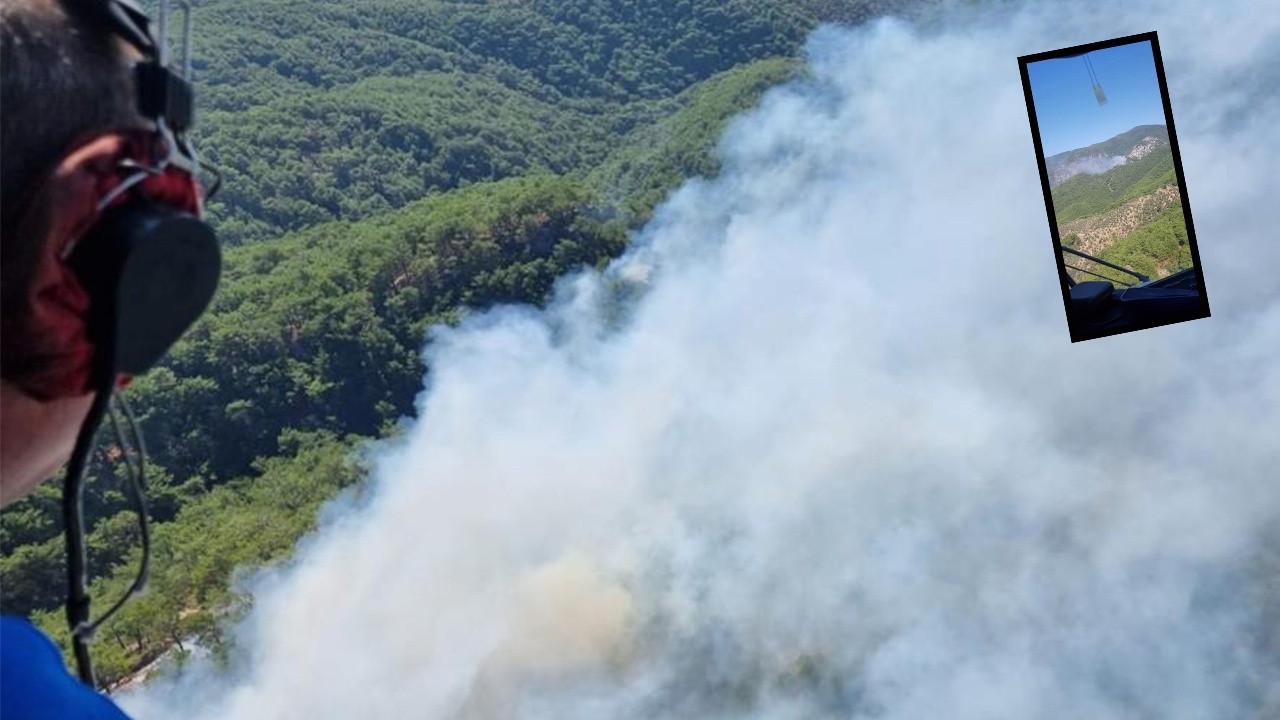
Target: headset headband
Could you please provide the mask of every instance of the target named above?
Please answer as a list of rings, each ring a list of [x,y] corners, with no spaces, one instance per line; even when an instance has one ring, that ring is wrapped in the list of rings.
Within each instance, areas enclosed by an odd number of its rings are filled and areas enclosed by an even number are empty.
[[[75,0],[78,5],[98,22],[106,24],[111,32],[138,50],[145,58],[135,66],[139,110],[142,116],[157,123],[162,133],[175,135],[176,150],[194,165],[195,155],[182,136],[193,124],[194,95],[191,83],[190,45],[191,41],[191,8],[188,0],[177,0],[183,11],[183,53],[181,73],[169,68],[167,38],[168,0],[159,0],[159,24],[155,24],[135,0]]]
[[[134,0],[106,0],[103,8],[108,22],[112,24],[115,33],[135,47],[140,52],[149,57],[157,54],[157,44],[151,29],[150,19]]]

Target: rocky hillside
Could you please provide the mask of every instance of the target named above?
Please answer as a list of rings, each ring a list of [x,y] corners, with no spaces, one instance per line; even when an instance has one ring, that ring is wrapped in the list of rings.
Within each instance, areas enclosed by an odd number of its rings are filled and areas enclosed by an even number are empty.
[[[1130,162],[1138,160],[1148,155],[1158,146],[1166,141],[1154,136],[1147,136],[1130,150],[1125,156],[1126,161]]]
[[[1079,173],[1052,190],[1053,205],[1058,225],[1112,211],[1131,201],[1154,192],[1160,188],[1177,182],[1171,147],[1158,139],[1137,142],[1120,158],[1116,166],[1097,174]]]
[[[1046,159],[1046,166],[1050,180],[1050,186],[1055,188],[1073,177],[1082,174],[1100,174],[1120,165],[1142,159],[1158,146],[1169,144],[1167,129],[1164,125],[1141,125],[1100,143],[1054,155]]]
[[[1063,245],[1155,279],[1189,267],[1191,263],[1179,186],[1167,129],[1163,125],[1139,126],[1101,143],[1054,156],[1046,161],[1051,180],[1054,212]],[[1098,275],[1125,285],[1135,283],[1134,277],[1074,255],[1068,261],[1068,271],[1077,281],[1097,279]]]
[[[1132,232],[1151,221],[1168,207],[1180,202],[1181,196],[1177,184],[1169,184],[1152,193],[1133,200],[1110,212],[1073,221],[1060,226],[1060,235],[1064,244],[1097,257],[1115,240]]]

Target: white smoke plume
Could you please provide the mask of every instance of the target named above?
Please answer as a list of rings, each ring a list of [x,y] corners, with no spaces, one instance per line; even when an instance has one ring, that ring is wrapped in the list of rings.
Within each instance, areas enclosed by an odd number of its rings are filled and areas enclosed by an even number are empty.
[[[141,718],[438,718],[449,720],[668,718],[1232,719],[1280,717],[1280,244],[1276,240],[1280,155],[1280,13],[1255,0],[1136,2],[958,7],[932,24],[890,20],[818,31],[807,45],[808,78],[774,90],[724,136],[722,177],[686,184],[609,272],[568,279],[550,310],[503,308],[436,334],[426,352],[433,370],[412,429],[378,454],[371,501],[328,522],[285,572],[263,584],[242,634],[245,654],[225,676],[194,670],[122,699]],[[1075,345],[1069,343],[1016,56],[1158,29],[1214,317]],[[618,287],[644,286],[623,302]]]
[[[1126,158],[1120,155],[1109,157],[1099,155],[1095,155],[1080,159],[1073,163],[1073,166],[1078,172],[1088,174],[1100,174],[1118,166],[1126,163]]]

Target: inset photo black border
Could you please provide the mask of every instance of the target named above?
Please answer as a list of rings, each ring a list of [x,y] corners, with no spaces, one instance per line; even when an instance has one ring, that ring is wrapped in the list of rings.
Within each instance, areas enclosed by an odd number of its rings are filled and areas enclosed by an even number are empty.
[[[1149,32],[1018,57],[1018,62],[1036,155],[1065,311],[1072,343],[1210,317],[1210,311],[1180,152],[1157,33]],[[1181,199],[1190,256],[1196,270],[1199,298],[1198,304],[1191,300],[1187,304],[1190,309],[1176,313],[1176,318],[1136,319],[1116,327],[1111,323],[1090,322],[1073,310],[1071,278],[1067,273],[1054,205],[1048,170],[1036,112],[1028,68],[1030,64],[1046,60],[1069,58],[1087,53],[1146,41],[1150,42],[1162,101],[1171,154]],[[1120,288],[1116,297],[1122,297],[1124,290]]]

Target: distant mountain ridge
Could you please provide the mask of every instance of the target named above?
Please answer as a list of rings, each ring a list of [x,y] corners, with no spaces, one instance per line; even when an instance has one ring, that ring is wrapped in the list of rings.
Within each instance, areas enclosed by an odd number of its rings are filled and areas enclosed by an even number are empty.
[[[1104,141],[1085,147],[1057,154],[1045,160],[1051,188],[1055,188],[1073,177],[1082,174],[1098,174],[1125,163],[1142,159],[1156,148],[1169,143],[1167,127],[1160,124],[1138,126]]]
[[[1167,185],[1176,184],[1177,180],[1170,146],[1159,142],[1149,149],[1141,142],[1136,148],[1140,148],[1140,158],[1119,164],[1101,173],[1079,173],[1052,190],[1053,203],[1058,224],[1106,212]]]
[[[1100,143],[1059,154],[1045,160],[1050,176],[1054,213],[1062,246],[1074,248],[1104,261],[1158,279],[1191,266],[1176,170],[1165,125],[1141,125]],[[1068,263],[1068,273],[1077,281],[1105,278],[1127,286],[1134,278],[1078,256]]]

